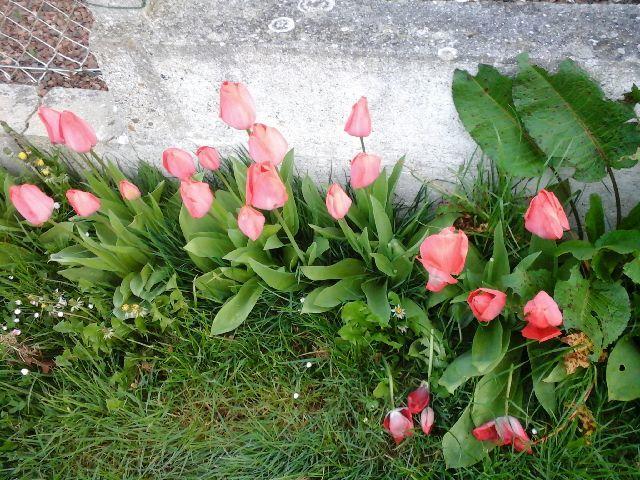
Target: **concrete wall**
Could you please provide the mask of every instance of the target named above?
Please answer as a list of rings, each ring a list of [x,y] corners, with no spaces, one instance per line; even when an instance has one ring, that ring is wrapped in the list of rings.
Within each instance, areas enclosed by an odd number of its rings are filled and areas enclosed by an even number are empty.
[[[162,150],[169,145],[190,149],[205,143],[228,151],[246,140],[246,134],[226,127],[217,117],[219,84],[224,80],[240,80],[247,83],[257,103],[259,121],[276,126],[296,149],[298,168],[324,180],[331,173],[341,176],[360,144],[342,131],[352,103],[361,95],[368,96],[375,130],[367,140],[368,149],[381,155],[387,165],[406,153],[408,166],[418,176],[431,179],[452,179],[452,171],[473,153],[475,146],[457,119],[449,91],[454,68],[474,69],[478,62],[490,63],[512,71],[517,53],[528,50],[535,61],[551,66],[567,56],[575,59],[601,81],[609,95],[618,96],[634,82],[640,83],[640,5],[574,5],[564,4],[402,0],[284,0],[280,1],[206,0],[152,0],[146,7],[123,10],[91,7],[96,18],[91,43],[111,92],[94,92],[99,109],[82,100],[82,93],[57,93],[43,102],[54,105],[66,100],[100,126],[105,149],[131,165],[139,157],[158,162]],[[637,201],[636,189],[640,175],[638,168],[621,177],[622,188],[635,194],[625,196],[626,209]],[[35,135],[43,134],[40,126],[31,121],[25,132]],[[406,177],[402,182],[410,191],[416,182]],[[136,8],[140,0],[122,0]]]

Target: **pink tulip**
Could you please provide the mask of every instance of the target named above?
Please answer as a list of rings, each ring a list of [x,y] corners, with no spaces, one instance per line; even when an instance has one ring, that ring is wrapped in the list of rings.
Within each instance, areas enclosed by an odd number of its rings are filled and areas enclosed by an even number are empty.
[[[256,123],[252,127],[248,142],[249,153],[252,159],[259,163],[270,163],[275,166],[279,165],[287,153],[289,149],[287,142],[281,134],[276,128],[267,126],[263,124]]]
[[[53,144],[64,144],[64,138],[61,133],[60,128],[60,121],[61,113],[45,106],[38,107],[38,115],[45,127],[50,141]]]
[[[524,310],[525,319],[528,323],[522,331],[522,335],[526,338],[537,340],[543,342],[558,336],[562,333],[557,327],[563,323],[563,318],[556,302],[545,291],[541,291],[531,300],[525,305]]]
[[[351,162],[350,183],[354,189],[363,188],[373,183],[378,177],[381,171],[381,158],[375,155],[362,152],[357,154]]]
[[[426,288],[430,291],[437,292],[441,290],[448,284],[454,284],[458,281],[451,276],[460,274],[464,267],[468,250],[468,240],[466,235],[462,230],[457,230],[453,227],[443,228],[438,234],[428,236],[422,243],[420,247],[420,256],[418,259],[429,273],[429,278]]]
[[[72,189],[66,190],[66,197],[69,203],[77,214],[82,217],[88,217],[92,215],[100,209],[101,205],[101,200],[91,193],[80,190]]]
[[[54,200],[41,191],[37,186],[30,184],[24,184],[22,185],[14,185],[9,188],[9,197],[11,202],[18,212],[29,222],[35,226],[40,226],[50,218],[54,207]]]
[[[368,108],[367,98],[363,96],[354,104],[350,115],[345,126],[345,132],[352,136],[359,137],[366,137],[370,135],[371,131],[371,120]]]
[[[393,438],[396,444],[400,444],[405,438],[413,435],[413,420],[411,414],[407,408],[397,408],[390,411],[385,417],[383,423],[383,427]]]
[[[194,218],[203,218],[209,211],[213,202],[214,197],[207,183],[195,181],[189,179],[181,182],[179,190],[183,203],[190,215]]]
[[[173,147],[163,150],[162,159],[164,168],[173,176],[178,178],[183,181],[189,180],[190,178],[196,171],[195,165],[191,154],[179,148]]]
[[[569,222],[561,204],[553,193],[543,189],[532,199],[524,216],[525,222],[525,229],[543,239],[557,240],[563,237],[563,231],[570,229]]]
[[[353,202],[339,184],[333,184],[328,189],[325,202],[329,213],[334,219],[339,220],[346,216],[352,203]]]
[[[510,416],[502,416],[488,422],[474,429],[472,433],[477,440],[482,441],[489,441],[499,446],[512,445],[518,452],[527,451],[527,453],[532,453],[531,444],[530,440],[526,432],[517,418]]]
[[[131,201],[140,198],[141,193],[136,185],[126,180],[119,181],[119,191],[123,199]]]
[[[484,322],[488,322],[496,318],[501,313],[505,306],[507,297],[506,294],[500,291],[486,288],[479,288],[469,293],[467,300],[468,304],[477,320]]]
[[[60,132],[66,146],[71,149],[79,153],[88,153],[97,143],[97,137],[92,127],[83,119],[69,111],[63,111],[60,115]]]
[[[255,163],[250,165],[247,171],[246,190],[246,202],[253,207],[264,210],[272,210],[282,207],[288,199],[288,195],[285,186],[280,178],[276,169],[271,163]]]
[[[415,390],[410,393],[407,398],[408,409],[411,414],[417,414],[424,410],[429,405],[430,399],[430,392],[427,383],[422,382],[420,386]]]
[[[219,169],[221,164],[219,152],[215,148],[207,146],[202,146],[197,149],[196,154],[200,164],[202,167],[211,171],[215,171]]]
[[[430,407],[426,407],[420,414],[420,424],[423,431],[426,435],[429,435],[433,426],[435,422],[435,414],[434,410]]]
[[[255,111],[254,102],[245,84],[226,81],[222,83],[220,90],[220,118],[227,124],[233,128],[241,130],[248,130],[255,122],[256,116]]]
[[[265,218],[262,213],[247,205],[246,205],[241,208],[238,217],[238,225],[241,231],[249,238],[254,241],[258,239],[262,233],[265,222]]]

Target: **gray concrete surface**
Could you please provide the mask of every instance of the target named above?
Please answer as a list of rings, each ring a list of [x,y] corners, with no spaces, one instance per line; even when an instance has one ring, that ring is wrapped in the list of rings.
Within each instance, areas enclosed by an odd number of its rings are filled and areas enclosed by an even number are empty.
[[[474,69],[479,61],[513,71],[517,54],[528,50],[534,60],[550,67],[565,57],[573,58],[600,80],[608,94],[618,96],[640,78],[640,5],[592,5],[404,0],[280,0],[276,1],[212,0],[151,0],[145,8],[125,10],[91,7],[96,19],[90,43],[103,71],[116,114],[104,148],[133,165],[137,156],[159,163],[161,150],[170,145],[190,149],[206,143],[227,152],[247,139],[245,134],[225,126],[217,117],[219,84],[224,80],[245,81],[256,99],[259,121],[278,127],[297,152],[298,168],[324,180],[329,173],[342,175],[359,146],[358,141],[342,131],[352,103],[362,94],[368,97],[373,120],[373,133],[367,140],[368,149],[381,155],[387,166],[406,153],[408,167],[421,177],[431,179],[452,179],[452,173],[476,148],[460,124],[449,93],[454,68]],[[637,168],[621,177],[622,188],[635,193],[640,174]],[[637,195],[626,195],[625,208],[637,201]],[[408,177],[402,181],[409,191],[416,186]],[[124,0],[122,5],[139,6],[140,0]],[[106,121],[91,114],[93,122]]]

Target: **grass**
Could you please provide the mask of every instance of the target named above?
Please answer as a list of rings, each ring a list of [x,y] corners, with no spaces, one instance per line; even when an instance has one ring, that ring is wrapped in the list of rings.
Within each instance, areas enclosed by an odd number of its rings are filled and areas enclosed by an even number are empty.
[[[395,402],[373,397],[374,386],[387,376],[379,352],[367,347],[357,348],[338,339],[340,320],[335,314],[300,315],[300,298],[275,293],[262,301],[242,327],[230,335],[213,338],[207,335],[216,306],[201,301],[177,319],[178,329],[171,332],[146,334],[112,349],[89,351],[83,349],[82,335],[56,331],[57,318],[45,312],[36,319],[28,300],[34,296],[51,305],[61,296],[84,301],[73,314],[87,324],[100,323],[109,316],[112,291],[83,292],[56,275],[57,266],[47,262],[45,252],[37,251],[34,235],[9,231],[6,239],[35,253],[7,252],[0,268],[0,303],[4,323],[11,325],[17,300],[22,300],[21,333],[14,345],[4,336],[0,346],[0,478],[57,479],[290,479],[295,480],[328,479],[622,479],[640,478],[640,421],[637,402],[607,403],[605,384],[600,378],[587,403],[597,423],[594,435],[584,437],[579,420],[553,419],[536,410],[537,403],[527,391],[524,404],[529,418],[534,415],[539,438],[564,425],[558,433],[535,448],[535,455],[518,454],[506,448],[495,449],[485,461],[469,469],[446,470],[440,446],[441,437],[458,418],[473,392],[473,380],[450,396],[437,392],[431,402],[436,412],[436,427],[429,438],[420,433],[396,447],[380,426],[385,413],[404,399],[426,374],[421,365],[394,364]],[[464,184],[449,200],[451,208],[468,212],[471,225],[492,224],[522,214],[521,192],[481,169],[475,179]],[[150,238],[156,250],[184,277],[180,283],[186,299],[192,298],[187,279],[193,274],[175,238],[179,232],[155,232]],[[33,360],[50,359],[67,349],[82,357],[43,374],[33,363],[27,376],[20,374],[25,362],[25,346]],[[147,190],[158,182],[157,170],[143,168],[138,179]],[[569,386],[564,404],[566,412],[581,385]],[[517,255],[519,232],[511,232],[510,251]],[[457,336],[457,327],[449,323],[443,328],[449,338]],[[490,239],[480,228],[476,237]]]

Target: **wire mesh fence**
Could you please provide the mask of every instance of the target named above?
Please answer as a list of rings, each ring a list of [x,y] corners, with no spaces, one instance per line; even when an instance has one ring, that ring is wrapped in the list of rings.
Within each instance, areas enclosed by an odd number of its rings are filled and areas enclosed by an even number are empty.
[[[89,38],[93,17],[85,4],[78,0],[0,0],[0,82],[38,85],[41,94],[53,87],[58,86],[98,89],[107,89],[100,76],[100,71],[96,60],[89,48]]]

